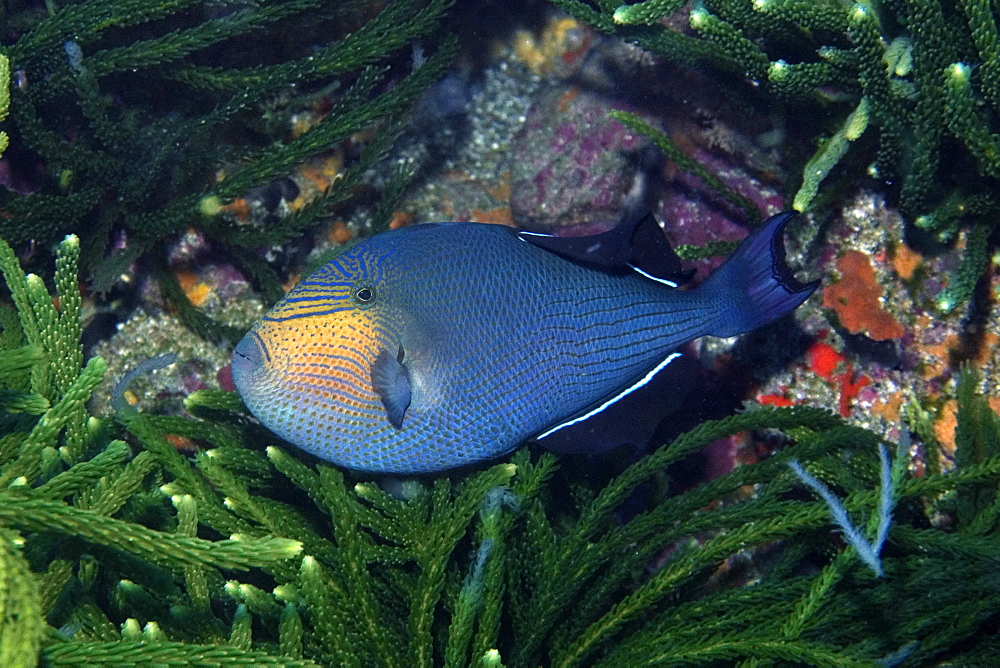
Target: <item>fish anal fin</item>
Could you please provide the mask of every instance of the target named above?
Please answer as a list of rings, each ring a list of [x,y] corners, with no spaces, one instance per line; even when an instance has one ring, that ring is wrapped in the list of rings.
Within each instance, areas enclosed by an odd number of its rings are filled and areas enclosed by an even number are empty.
[[[614,394],[600,402],[596,406],[589,407],[565,420],[549,427],[539,434],[535,435],[532,440],[539,441],[556,432],[572,425],[580,423],[598,414],[648,383],[659,373],[672,362],[682,356],[680,352],[673,352],[642,376]]]

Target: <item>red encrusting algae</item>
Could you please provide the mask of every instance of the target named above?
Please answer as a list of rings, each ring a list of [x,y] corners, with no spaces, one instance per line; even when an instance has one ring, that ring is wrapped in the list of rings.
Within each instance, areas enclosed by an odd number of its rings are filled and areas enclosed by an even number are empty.
[[[823,306],[834,310],[843,326],[850,332],[854,334],[862,333],[875,340],[897,339],[903,336],[904,332],[903,326],[889,313],[884,310],[881,302],[884,291],[876,280],[875,272],[867,255],[857,250],[847,250],[837,261],[836,266],[841,275],[840,279],[835,283],[825,286],[823,292]]]
[[[855,379],[854,364],[832,346],[822,341],[817,341],[811,345],[806,354],[809,370],[825,380],[839,392],[838,403],[838,411],[841,416],[849,417],[852,404],[864,387],[872,384],[871,378],[863,374]],[[760,404],[780,407],[794,406],[798,402],[782,394],[772,393],[756,396]],[[782,391],[788,391],[783,386]]]

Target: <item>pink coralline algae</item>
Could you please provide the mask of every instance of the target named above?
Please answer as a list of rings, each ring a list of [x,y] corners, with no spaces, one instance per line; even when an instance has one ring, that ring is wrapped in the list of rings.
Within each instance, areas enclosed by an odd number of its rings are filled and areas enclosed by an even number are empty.
[[[743,214],[723,200],[696,176],[685,172],[665,173],[666,190],[656,213],[658,218],[664,222],[666,233],[672,244],[701,246],[714,241],[738,242],[748,234]],[[722,155],[697,146],[687,146],[686,152],[733,190],[739,193],[755,204],[763,216],[772,215],[784,208],[782,196],[778,190],[740,163],[739,157]],[[723,255],[696,262],[697,274],[696,281],[701,281],[724,260]],[[683,145],[684,132],[671,132],[671,137]]]
[[[511,206],[514,222],[524,228],[545,231],[572,226],[612,225],[620,218],[624,201],[638,173],[638,153],[646,143],[645,139],[633,133],[607,114],[614,104],[595,94],[571,87],[547,92],[535,102],[524,125],[513,140],[511,155],[516,156],[511,165]]]

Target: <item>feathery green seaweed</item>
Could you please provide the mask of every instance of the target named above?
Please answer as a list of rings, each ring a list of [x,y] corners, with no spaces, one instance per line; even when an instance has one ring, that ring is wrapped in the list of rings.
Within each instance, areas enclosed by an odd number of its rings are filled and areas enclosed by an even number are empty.
[[[382,4],[366,23],[357,18],[370,3],[297,0],[263,3],[227,0],[206,6],[191,0],[91,0],[54,6],[46,15],[22,9],[12,42],[0,48],[0,82],[13,69],[20,82],[10,90],[8,133],[23,168],[21,193],[0,188],[0,235],[18,249],[30,244],[42,250],[69,232],[81,235],[82,265],[97,291],[108,291],[140,256],[162,264],[165,246],[192,226],[232,254],[273,299],[277,298],[278,273],[256,256],[257,248],[275,246],[296,238],[352,195],[352,189],[393,143],[400,117],[423,90],[442,75],[455,53],[455,40],[439,35],[441,18],[454,0],[406,0]],[[343,167],[343,177],[293,212],[265,225],[224,216],[221,207],[293,172],[306,161],[362,133],[372,136]],[[212,339],[233,338],[235,333],[199,312],[171,280],[162,280],[185,322]],[[299,111],[292,92],[327,94],[331,108],[293,138],[290,118]],[[419,58],[408,57],[420,40],[433,35],[435,47]],[[292,41],[281,36],[292,33],[312,38]],[[0,119],[5,113],[8,96],[0,97]]]
[[[695,160],[684,154],[665,133],[654,128],[637,116],[628,112],[616,110],[609,112],[609,116],[613,117],[630,129],[650,139],[664,154],[672,162],[682,169],[698,177],[717,194],[742,212],[748,221],[752,223],[759,222],[759,213],[756,206],[744,196],[728,187],[717,177]]]
[[[0,123],[6,120],[9,110],[10,95],[9,91],[10,77],[10,67],[9,58],[5,55],[0,55]],[[6,132],[0,130],[0,156],[5,151],[9,143],[9,138]]]
[[[802,175],[792,206],[801,212],[817,207],[821,190],[856,186],[860,181],[893,197],[907,222],[929,231],[932,239],[951,244],[962,226],[970,228],[970,239],[985,239],[1000,214],[1000,202],[995,195],[1000,177],[1000,97],[998,93],[1000,40],[995,5],[983,0],[944,3],[937,0],[862,0],[854,3],[841,0],[706,0],[690,4],[658,0],[629,3],[552,0],[554,5],[598,29],[678,62],[716,75],[731,93],[740,93],[749,106],[805,119],[815,147],[811,158],[802,160]],[[942,309],[951,310],[969,300],[976,277],[983,273],[982,253],[971,248],[960,272],[949,281],[955,287],[942,297]],[[671,26],[686,17],[697,38],[682,33]],[[790,158],[799,152],[791,146]]]

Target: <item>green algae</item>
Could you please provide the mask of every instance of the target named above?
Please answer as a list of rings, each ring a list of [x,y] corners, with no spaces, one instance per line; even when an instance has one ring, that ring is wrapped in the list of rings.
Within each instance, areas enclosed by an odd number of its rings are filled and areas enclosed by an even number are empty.
[[[576,0],[552,0],[559,8],[600,30],[718,77],[727,92],[739,94],[751,108],[779,110],[805,120],[815,151],[803,162],[793,208],[824,215],[832,197],[822,191],[841,192],[862,183],[893,198],[909,224],[925,230],[939,243],[953,243],[962,226],[976,239],[991,230],[1000,211],[996,196],[1000,166],[1000,128],[997,124],[1000,39],[994,7],[984,0],[943,3],[936,0],[865,0],[855,3],[838,0],[705,0],[694,5],[658,0],[622,5],[612,1],[589,4]],[[976,281],[963,274],[951,278],[945,305],[950,309],[967,303]],[[697,36],[668,27],[666,20],[685,17]],[[982,267],[979,250],[962,265]]]
[[[50,7],[48,13],[10,9],[16,40],[0,49],[20,82],[11,88],[7,132],[30,176],[30,192],[0,191],[0,235],[16,248],[34,247],[44,251],[69,232],[81,236],[81,265],[95,290],[106,293],[137,258],[162,263],[165,245],[192,226],[235,258],[272,299],[280,289],[274,270],[257,258],[256,251],[300,236],[347,199],[365,172],[381,159],[396,136],[398,122],[419,94],[445,71],[455,53],[455,41],[440,33],[440,21],[453,0],[407,0],[385,4],[365,22],[355,18],[373,3],[302,0],[262,3],[227,0],[206,6],[193,0],[91,0]],[[363,131],[372,135],[365,148],[344,169],[343,177],[308,205],[267,227],[244,226],[218,215],[220,206],[293,171],[306,160]],[[330,111],[295,138],[275,143],[276,128],[288,127],[296,106],[282,102],[293,90],[335,90]],[[173,283],[164,282],[170,297],[193,328],[221,341],[235,334],[199,313]],[[400,73],[398,58],[432,35],[435,47]],[[314,36],[315,44],[286,39],[291,33]]]

